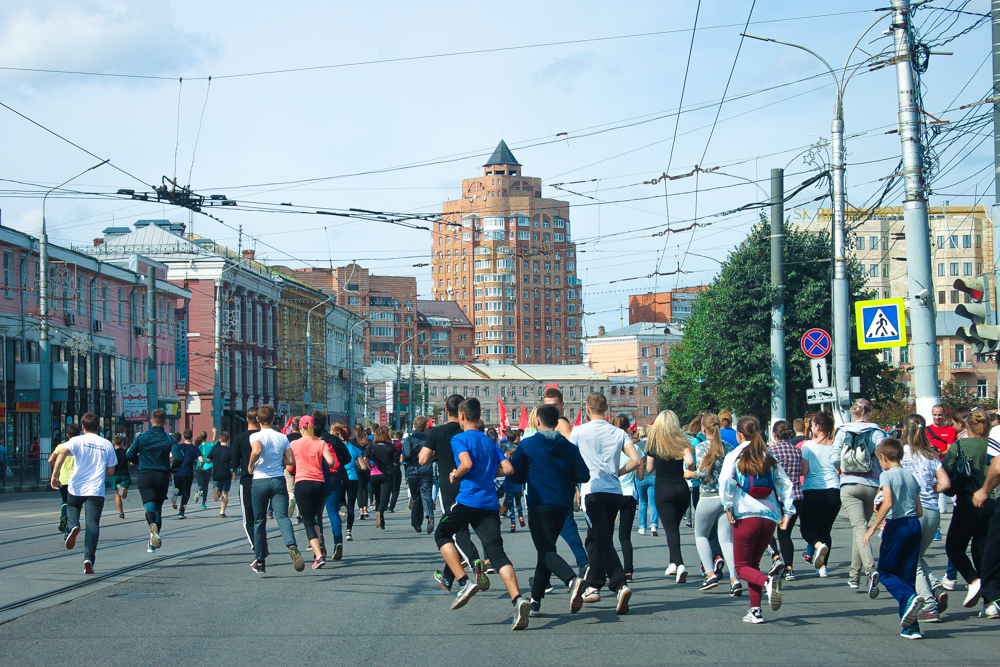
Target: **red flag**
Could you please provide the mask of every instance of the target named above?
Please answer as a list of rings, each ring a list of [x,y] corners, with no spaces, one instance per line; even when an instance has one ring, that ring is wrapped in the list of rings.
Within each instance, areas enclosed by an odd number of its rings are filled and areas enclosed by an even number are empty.
[[[287,421],[285,427],[280,431],[287,436],[293,432],[293,423],[294,417],[290,416]]]
[[[434,420],[433,416],[431,416],[428,421],[427,428],[435,427],[434,426]]]
[[[525,430],[529,427],[528,420],[528,414],[524,405],[522,405],[518,426],[519,430]]]
[[[572,427],[576,427],[581,425],[582,421],[582,410],[578,412],[576,419]]]
[[[510,426],[508,418],[508,413],[502,399],[498,398],[499,416],[499,424],[502,430],[509,430]]]
[[[635,431],[637,428],[637,421],[635,422],[633,422],[628,430],[631,431]]]

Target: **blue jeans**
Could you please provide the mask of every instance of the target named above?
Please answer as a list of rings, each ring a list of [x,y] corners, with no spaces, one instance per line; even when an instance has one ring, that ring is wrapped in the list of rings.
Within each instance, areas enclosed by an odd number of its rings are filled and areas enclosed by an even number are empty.
[[[412,502],[411,513],[411,525],[415,530],[419,531],[425,519],[434,519],[434,502],[432,498],[433,483],[431,478],[415,475],[406,477]]]
[[[343,539],[342,526],[342,520],[339,511],[339,507],[342,483],[328,483],[327,488],[328,492],[327,494],[326,507],[329,520],[334,539],[334,544],[342,543]]]
[[[289,548],[296,545],[293,527],[288,517],[288,508],[289,498],[285,478],[281,477],[254,479],[251,488],[251,494],[254,517],[254,541],[255,557],[258,562],[264,562],[264,555],[267,548],[267,511],[270,503],[285,546]]]
[[[575,557],[578,569],[589,564],[587,552],[579,535],[578,528],[572,512],[567,515],[565,523],[560,533],[560,535],[569,546]]]
[[[900,618],[904,615],[910,599],[917,594],[915,586],[917,565],[920,556],[921,532],[919,520],[914,517],[902,519],[890,519],[886,521],[881,543],[877,568],[881,582],[898,603]]]
[[[654,500],[654,489],[656,477],[655,474],[647,474],[643,480],[636,482],[638,490],[638,521],[639,527],[644,529],[647,525],[651,528],[658,525],[659,519]],[[647,514],[647,504],[651,511],[651,515],[649,523],[646,522]]]

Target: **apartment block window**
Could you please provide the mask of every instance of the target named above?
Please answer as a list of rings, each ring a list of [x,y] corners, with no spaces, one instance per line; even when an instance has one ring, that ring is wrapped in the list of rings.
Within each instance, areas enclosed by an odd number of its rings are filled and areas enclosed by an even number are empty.
[[[878,248],[878,237],[876,236],[871,236],[869,240],[869,248],[872,250],[877,250]]]
[[[977,386],[976,391],[977,397],[982,398],[988,398],[988,389],[987,380],[983,379],[977,379]]]
[[[959,276],[959,265],[956,261],[949,264],[949,274],[952,276]]]
[[[888,236],[883,236],[882,239],[882,250],[887,252],[888,248]]]
[[[889,276],[889,263],[888,265],[887,263],[882,265],[882,277],[884,278],[888,278]]]
[[[643,362],[641,366],[641,376],[644,377],[649,377],[649,364],[645,362]]]
[[[982,268],[983,264],[981,262],[977,262],[976,265],[976,275],[979,275],[983,273],[983,269]]]
[[[959,290],[950,290],[950,304],[958,304],[960,301]]]
[[[942,277],[946,276],[946,272],[945,265],[944,263],[938,263],[937,266],[937,276]]]
[[[878,269],[878,264],[870,264],[869,269],[869,276],[872,277],[878,277],[879,274]]]
[[[643,415],[645,416],[649,416],[650,414],[650,406],[646,405],[647,406],[643,406]]]
[[[949,247],[952,249],[957,249],[958,247],[958,236],[956,235],[951,235],[949,239]]]
[[[975,247],[978,249],[982,247],[982,236],[980,235],[975,235]]]
[[[641,349],[641,356],[644,358],[648,357],[648,348],[645,348],[645,347]]]
[[[84,283],[84,278],[81,276],[77,276],[76,283],[77,314],[83,316],[86,312],[86,301]]]
[[[936,354],[936,358],[935,362],[940,365],[942,356],[942,348],[941,344],[936,344],[935,349]]]
[[[902,347],[899,349],[900,353],[900,364],[907,364],[910,362],[909,347]]]
[[[971,235],[962,235],[962,245],[963,249],[970,249],[972,246],[972,239]]]
[[[942,234],[937,237],[937,248],[942,250],[945,246],[945,238]]]
[[[963,276],[972,276],[972,269],[973,265],[972,262],[963,262]]]
[[[938,291],[938,305],[942,305],[946,304],[946,292],[944,291]]]
[[[4,297],[9,299],[13,297],[13,292],[9,289],[13,281],[13,252],[5,250],[3,256],[3,277]]]
[[[102,315],[102,321],[106,322],[110,322],[110,289],[108,283],[103,283],[101,297],[102,305],[101,309]]]
[[[955,345],[954,352],[954,362],[965,362],[965,345],[960,343]]]

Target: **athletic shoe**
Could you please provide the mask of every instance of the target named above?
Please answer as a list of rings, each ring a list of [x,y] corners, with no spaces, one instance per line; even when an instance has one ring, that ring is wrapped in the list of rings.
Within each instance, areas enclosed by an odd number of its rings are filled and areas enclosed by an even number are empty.
[[[179,512],[177,516],[177,519],[180,520],[186,519],[186,517],[184,513],[183,512]]]
[[[265,573],[265,563],[254,560],[250,566],[252,571],[256,573],[261,575]]]
[[[350,530],[349,530],[345,532],[345,541],[353,541],[353,539],[354,539]]]
[[[119,517],[120,519],[124,519],[125,517],[124,513],[119,513]]]
[[[762,616],[760,608],[751,608],[743,618],[743,622],[748,623],[756,624],[760,624],[765,622]]]
[[[687,568],[682,564],[677,566],[676,581],[677,584],[682,584],[686,583],[687,577]]]
[[[812,563],[813,559],[811,555],[807,553],[803,553],[803,560],[807,563]]]
[[[588,603],[595,603],[600,601],[600,593],[598,589],[591,587],[587,587],[582,597],[583,602]]]
[[[947,611],[948,605],[948,591],[939,586],[932,589],[932,592],[937,602],[937,609],[939,613],[943,613]]]
[[[201,509],[207,509],[207,505],[205,503],[201,503]]]
[[[214,488],[213,491],[213,501],[217,502],[219,501],[221,496],[220,492],[218,488]]]
[[[177,503],[177,496],[176,494],[172,494],[171,499],[172,508],[176,510],[178,506]]]
[[[629,601],[633,591],[627,586],[622,586],[617,593],[616,615],[626,615],[629,611]]]
[[[554,590],[552,584],[551,586],[551,583],[545,588],[544,593],[547,593],[546,594],[550,593]],[[533,586],[533,582],[534,578],[532,575],[530,578],[529,576],[528,584],[529,588]]]
[[[692,528],[692,524],[691,521],[686,521],[686,527],[691,528]]]
[[[516,531],[516,524],[512,523],[511,523],[510,527],[510,531],[511,533],[515,533]]]
[[[311,568],[315,570],[320,569],[326,564],[325,558],[321,556],[315,558]]]
[[[797,580],[793,570],[787,568],[781,576],[786,582],[791,582]]]
[[[124,486],[123,488],[121,484],[116,484],[115,490],[119,496],[123,496],[125,493]]]
[[[339,513],[342,519],[346,519],[347,513],[347,511],[346,506],[341,506]]]
[[[523,517],[519,516],[518,519],[519,524],[522,528],[526,526],[526,523]]]
[[[781,579],[774,576],[769,576],[765,584],[765,590],[769,600],[771,611],[777,611],[780,609],[782,602],[782,596],[780,591]]]
[[[702,585],[700,586],[699,590],[703,592],[713,589],[719,585],[719,577],[713,574],[706,578]]]
[[[219,518],[227,518],[227,515],[224,513],[220,513],[219,516]]]
[[[637,531],[639,535],[645,535],[646,533],[645,528],[641,526],[640,526]]]
[[[198,504],[199,499],[201,494],[201,490],[196,490],[193,500],[193,504]]]
[[[780,556],[776,559],[773,559],[771,567],[768,572],[768,576],[773,577],[780,573],[784,569],[785,565],[783,560]]]
[[[486,565],[486,571],[485,569],[486,574],[496,574],[496,570],[488,561],[484,564]]]
[[[528,600],[520,598],[516,604],[514,610],[514,619],[511,626],[512,631],[524,630],[528,627],[531,606]]]
[[[978,603],[981,593],[981,583],[978,578],[969,584],[967,594],[963,604],[967,608],[972,608]],[[67,542],[67,547],[72,549],[72,545]],[[79,527],[75,530],[79,531]]]
[[[579,612],[582,607],[584,602],[583,597],[583,591],[585,586],[585,582],[581,577],[576,577],[571,581],[570,590],[570,611],[574,614]]]
[[[89,560],[84,560],[84,574],[94,574],[94,570],[93,563]]]
[[[490,589],[490,581],[486,572],[486,567],[484,563],[481,559],[476,559],[473,563],[473,569],[478,589],[485,591]]]
[[[334,547],[334,553],[331,560],[338,561],[342,559],[343,551],[343,543],[336,543]]]
[[[731,584],[730,597],[740,597],[743,593],[743,589],[742,585],[740,581],[735,582]]]
[[[918,623],[922,622],[933,623],[937,623],[941,622],[940,616],[938,610],[922,610],[917,617]]]
[[[155,548],[161,548],[161,539],[158,533],[158,529],[156,524],[149,525],[150,540],[150,544]]]
[[[818,543],[812,560],[814,568],[818,569],[824,567],[826,564],[826,558],[829,553],[829,546],[824,543]]]
[[[540,602],[532,599],[530,601],[530,610],[529,617],[537,618],[541,616],[540,609]]]
[[[824,566],[817,569],[817,575],[821,578],[827,578],[828,576],[828,570],[826,566]]]
[[[651,533],[650,531],[651,536],[656,537],[658,534],[657,529],[655,526],[651,528]]]
[[[305,564],[300,552],[295,545],[289,546],[289,553],[295,570],[298,572],[304,571]]]
[[[413,526],[414,529],[417,534],[419,534],[423,533],[422,527],[418,526]]]
[[[996,602],[984,606],[983,610],[979,612],[978,617],[981,618],[996,619],[1000,618],[1000,605]]]
[[[954,591],[956,586],[956,580],[948,578],[946,575],[941,582],[941,586],[946,590],[950,591]]]
[[[80,526],[75,526],[71,528],[67,534],[66,534],[64,542],[67,549],[73,549],[78,535],[80,531]]]
[[[147,553],[154,553],[156,549],[153,546],[151,542],[149,542],[147,546]]]
[[[942,539],[942,535],[939,527],[936,532],[933,538],[934,541],[939,541]]]
[[[273,513],[269,512],[267,515],[267,518],[270,519],[274,519],[274,517]]]
[[[871,599],[876,599],[880,592],[879,585],[879,575],[877,571],[873,571],[868,577],[868,594]],[[912,624],[912,622],[907,624],[908,625]]]
[[[451,590],[453,582],[449,582],[445,578],[443,572],[437,569],[433,574],[435,581],[441,586],[442,590],[449,591]]]
[[[721,578],[725,567],[725,563],[724,559],[720,556],[716,556],[714,560],[713,569],[714,573],[716,577]]]
[[[451,606],[451,610],[456,610],[466,605],[471,598],[480,590],[476,583],[470,579],[460,588],[456,595],[456,599]]]
[[[676,564],[672,563],[666,569],[664,573],[665,576],[671,577],[676,575],[678,569]]]
[[[903,628],[907,628],[912,626],[917,623],[918,616],[922,610],[925,601],[923,597],[919,595],[915,595],[910,598],[908,602],[904,613],[901,619],[900,623]]]
[[[57,531],[65,534],[66,530],[67,523],[67,519],[65,516],[60,519],[58,526]]]
[[[908,627],[904,627],[901,631],[900,636],[905,639],[922,639],[922,635],[920,632],[918,624],[914,624]]]
[[[856,590],[860,589],[860,582],[859,578],[854,578],[852,577],[848,579],[848,584],[849,588]]]
[[[433,517],[427,517],[426,534],[432,534],[434,530],[435,523]]]

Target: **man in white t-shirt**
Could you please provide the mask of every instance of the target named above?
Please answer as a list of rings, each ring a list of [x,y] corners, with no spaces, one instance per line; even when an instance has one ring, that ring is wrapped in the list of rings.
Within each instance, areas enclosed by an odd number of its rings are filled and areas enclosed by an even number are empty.
[[[586,578],[589,594],[596,598],[598,589],[607,578],[609,588],[617,595],[617,614],[627,614],[631,591],[625,581],[625,574],[613,542],[614,526],[622,501],[622,491],[619,477],[635,470],[642,464],[629,435],[623,430],[613,426],[606,421],[608,403],[604,394],[594,393],[587,398],[586,409],[589,422],[573,429],[569,439],[579,450],[590,471],[590,480],[581,485],[581,494],[589,528],[586,543],[589,565]],[[629,460],[621,467],[621,456],[623,452]]]
[[[66,548],[73,549],[80,530],[80,511],[86,503],[86,527],[84,557],[84,570],[86,574],[93,574],[97,546],[100,534],[100,520],[105,500],[105,478],[113,474],[117,461],[112,443],[96,434],[100,426],[99,418],[93,413],[87,412],[81,419],[80,423],[84,433],[71,439],[63,445],[54,462],[50,484],[53,489],[60,489],[59,472],[67,456],[74,457],[75,465],[74,471],[68,482]]]
[[[305,564],[295,542],[294,530],[288,516],[289,498],[284,475],[285,468],[295,466],[294,456],[286,436],[273,428],[274,410],[271,405],[261,405],[257,410],[257,421],[261,429],[250,436],[251,452],[247,469],[253,476],[251,491],[254,520],[254,541],[255,558],[250,569],[259,574],[265,574],[265,559],[268,554],[266,527],[268,505],[272,506],[275,519],[296,571],[303,571]]]

